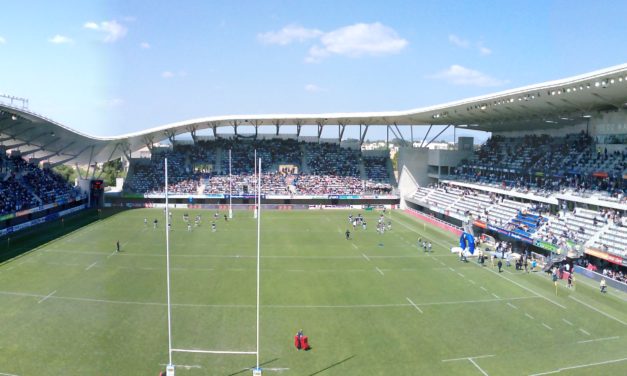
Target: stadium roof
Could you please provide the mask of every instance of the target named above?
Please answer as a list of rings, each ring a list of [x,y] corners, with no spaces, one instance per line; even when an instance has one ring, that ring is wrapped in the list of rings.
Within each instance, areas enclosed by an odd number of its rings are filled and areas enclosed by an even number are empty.
[[[10,105],[0,104],[0,143],[8,149],[20,149],[23,156],[30,156],[56,164],[61,163],[81,164],[106,161],[165,139],[199,130],[225,127],[254,126],[274,126],[278,129],[282,126],[317,126],[320,134],[323,126],[330,125],[349,126],[394,125],[398,126],[419,125],[451,125],[490,132],[523,129],[540,129],[564,127],[576,124],[600,112],[623,110],[627,108],[627,63],[573,77],[508,90],[448,103],[404,111],[347,113],[243,115],[217,116],[187,120],[116,137],[95,137],[78,132],[35,113]]]

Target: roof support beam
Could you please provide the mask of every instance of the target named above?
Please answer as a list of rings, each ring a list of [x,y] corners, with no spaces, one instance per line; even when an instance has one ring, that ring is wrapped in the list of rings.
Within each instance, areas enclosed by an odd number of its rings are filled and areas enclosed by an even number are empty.
[[[110,161],[113,155],[119,146],[121,144],[117,143],[116,143],[114,148],[107,159],[107,161]],[[104,167],[100,172],[97,178],[98,179],[100,179],[101,176],[104,171]]]
[[[194,144],[198,143],[197,142],[197,137],[196,132],[198,128],[198,125],[188,125],[185,129],[189,131],[192,138]]]
[[[428,142],[425,146],[426,147],[438,137],[452,125],[449,124],[441,131]]]
[[[172,145],[174,145],[176,132],[173,130],[165,130],[164,133]]]
[[[238,123],[235,119],[234,121],[231,121],[230,123],[234,130],[234,134],[237,138],[238,134]]]
[[[342,122],[338,122],[338,130],[339,142],[341,143],[345,129],[346,125]]]
[[[284,122],[277,120],[274,124],[276,128],[276,134],[278,137],[280,130],[280,126],[284,124],[282,123]]]
[[[432,128],[433,124],[430,124],[430,125],[427,132],[424,137],[419,147],[422,148],[424,143],[430,132]]]
[[[296,122],[296,128],[297,132],[296,135],[297,141],[299,137],[301,132],[302,126],[302,121],[298,120]]]
[[[361,129],[362,125],[361,123],[360,126],[360,145],[364,143],[365,138],[370,125],[362,124],[366,127],[365,128],[362,135]]]
[[[325,124],[323,121],[317,121],[318,130],[317,134],[318,140],[319,143],[320,141],[321,136],[323,129],[323,128]]]
[[[50,164],[51,167],[55,167],[66,163],[76,158],[77,157],[73,156],[64,160],[60,160],[56,162]]]
[[[398,134],[400,137],[400,138],[405,146],[407,145],[407,142],[402,134],[402,133],[398,127],[397,123],[395,122],[394,121],[394,126],[398,132]]]
[[[255,120],[251,121],[251,123],[254,127],[255,129],[255,141],[258,137],[258,129],[259,127],[262,123],[262,121],[258,120]]]

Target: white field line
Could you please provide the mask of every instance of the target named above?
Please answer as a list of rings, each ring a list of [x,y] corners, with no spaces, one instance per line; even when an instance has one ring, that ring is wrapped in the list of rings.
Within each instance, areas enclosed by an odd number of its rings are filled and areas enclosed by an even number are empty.
[[[567,367],[559,368],[556,370],[549,371],[530,375],[531,376],[539,376],[557,373],[564,371],[577,369],[591,367],[601,365],[616,363],[623,362],[627,360],[627,356],[626,358],[617,359],[599,362],[586,364]]]
[[[0,372],[0,375],[5,376],[19,376],[15,374],[4,373]]]
[[[451,267],[449,267],[449,270],[453,272],[455,272],[455,269]]]
[[[566,323],[567,325],[572,326],[573,326],[573,323],[563,318],[562,317],[562,321]]]
[[[566,309],[566,307],[554,301],[529,288],[511,279],[506,277],[501,273],[501,274],[493,270],[487,268],[483,268],[489,271],[503,279],[507,280],[516,285],[530,292],[539,297],[544,299],[557,306],[561,308]]]
[[[344,305],[278,305],[262,305],[263,308],[270,309],[353,309],[376,308],[386,308],[407,307],[411,304],[366,304]],[[158,302],[150,302],[111,300],[75,297],[54,296],[49,294],[48,299],[111,304],[135,305],[156,306],[166,306],[166,303]],[[470,300],[456,301],[426,302],[415,305],[422,306],[453,305],[488,303],[502,301],[515,300],[538,299],[534,296],[518,297],[496,299]],[[172,303],[172,306],[180,307],[201,308],[232,308],[236,309],[243,308],[255,308],[256,306],[252,304],[248,305],[234,304],[204,304],[182,303]],[[5,291],[0,291],[0,295],[39,298],[45,298],[46,296],[39,294]]]
[[[396,222],[409,230],[419,235],[424,235],[414,228],[411,227],[404,222],[404,218],[403,220],[398,220],[398,217],[396,221]],[[445,249],[449,249],[449,245],[443,243],[436,239],[432,239],[432,242],[441,246]],[[414,221],[412,219],[408,218],[408,220]]]
[[[576,298],[571,295],[570,298],[583,305],[603,315],[620,323],[623,325],[627,326],[627,323],[619,319],[618,318],[603,311]]]
[[[525,312],[525,316],[533,320],[535,318],[529,314]]]
[[[255,355],[258,353],[255,351],[239,351],[211,350],[189,349],[174,349],[174,348],[170,350],[173,352],[192,353],[215,354],[228,354],[237,355],[244,354]]]
[[[47,295],[41,298],[38,302],[39,303],[41,303],[53,296],[57,291],[56,289],[55,291],[54,291]]]
[[[553,328],[548,325],[544,323],[542,323],[543,326],[549,330],[553,330]]]
[[[580,331],[584,334],[590,336],[591,334],[582,328],[579,328]]]
[[[457,272],[459,273],[457,273],[460,277],[465,278],[465,275],[461,273]]]
[[[417,310],[422,314],[424,312],[408,297],[406,297],[406,300]]]
[[[467,359],[485,376],[489,376],[475,361],[471,358]]]
[[[353,243],[351,243],[351,244],[353,248],[358,249],[358,246]]]
[[[507,305],[514,309],[518,309],[518,307],[514,305],[513,304],[508,302]]]
[[[97,262],[95,262],[93,263],[86,268],[85,271],[88,271],[89,270],[97,264]]]
[[[595,339],[587,340],[583,340],[576,342],[580,344],[586,343],[602,341],[619,339],[621,337],[617,336],[612,336],[614,337],[607,337]]]
[[[370,259],[366,254],[362,253],[362,256],[368,261],[372,261]]]
[[[465,360],[474,359],[478,359],[492,357],[496,356],[494,355],[482,355],[480,356],[462,357],[458,358],[441,360],[443,361],[441,362],[447,362]]]
[[[474,280],[469,280],[470,283],[474,285],[476,284]]]
[[[377,267],[374,268],[383,276],[384,274],[384,272],[380,269]]]
[[[480,285],[480,289],[486,292],[487,292],[487,289],[485,287],[481,286]]]
[[[501,298],[497,295],[493,293],[491,295],[495,297],[496,299],[500,299]]]

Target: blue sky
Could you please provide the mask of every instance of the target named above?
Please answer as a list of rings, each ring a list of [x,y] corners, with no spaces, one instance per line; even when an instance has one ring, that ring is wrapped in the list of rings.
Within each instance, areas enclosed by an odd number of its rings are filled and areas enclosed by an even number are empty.
[[[411,109],[575,75],[626,62],[627,2],[623,1],[393,1],[113,1],[24,1],[4,2],[0,18],[0,92],[30,99],[30,109],[87,134],[104,136],[117,135],[195,117],[236,114],[346,112]],[[384,130],[370,130],[369,139],[385,138]],[[346,130],[345,137],[355,136],[355,131]]]

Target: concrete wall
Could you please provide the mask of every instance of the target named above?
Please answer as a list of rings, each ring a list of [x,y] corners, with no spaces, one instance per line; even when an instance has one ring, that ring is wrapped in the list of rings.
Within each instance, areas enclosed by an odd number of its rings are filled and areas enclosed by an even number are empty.
[[[430,180],[428,176],[428,167],[429,149],[425,148],[400,147],[398,153],[398,170],[402,171],[404,167],[409,171],[415,180],[421,187],[429,184]]]

